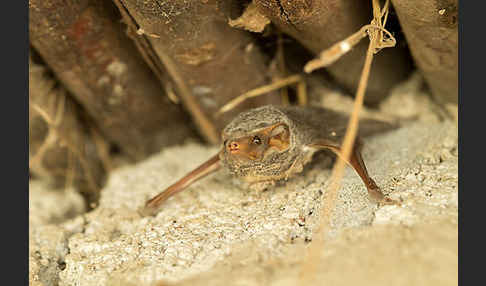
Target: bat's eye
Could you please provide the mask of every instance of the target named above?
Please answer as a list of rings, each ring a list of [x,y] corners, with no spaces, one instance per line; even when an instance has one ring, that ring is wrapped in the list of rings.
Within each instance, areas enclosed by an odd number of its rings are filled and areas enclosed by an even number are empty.
[[[254,136],[252,139],[252,143],[258,145],[262,144],[262,141],[260,137],[258,136]]]

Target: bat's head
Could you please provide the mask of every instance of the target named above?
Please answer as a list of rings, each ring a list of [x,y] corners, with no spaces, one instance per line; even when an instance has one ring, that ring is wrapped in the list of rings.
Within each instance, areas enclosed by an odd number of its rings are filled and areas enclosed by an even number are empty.
[[[276,179],[282,175],[291,165],[295,159],[295,137],[293,134],[293,126],[289,118],[277,108],[272,106],[264,106],[241,113],[228,124],[223,131],[222,136],[224,146],[220,156],[223,164],[233,174],[244,178],[249,181],[260,181]]]

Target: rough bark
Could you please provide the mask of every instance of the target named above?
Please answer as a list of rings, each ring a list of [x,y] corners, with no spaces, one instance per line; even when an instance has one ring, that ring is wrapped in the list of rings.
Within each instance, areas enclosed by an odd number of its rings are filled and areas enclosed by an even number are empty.
[[[416,64],[423,74],[435,98],[444,103],[458,103],[458,0],[428,0],[420,1],[398,0],[391,0],[394,6]]]
[[[368,24],[372,18],[371,9],[371,1],[355,0],[301,0],[291,1],[269,0],[254,0],[261,12],[269,18],[279,29],[293,37],[313,53],[317,54],[339,41],[344,39],[359,30],[363,25]],[[406,78],[410,71],[411,67],[406,49],[396,47],[382,50],[374,59],[369,80],[365,102],[369,104],[376,104],[387,95],[392,87]],[[364,40],[346,55],[327,68],[336,81],[354,93],[357,88],[365,57],[368,41]]]
[[[64,88],[56,84],[55,80],[50,77],[43,66],[32,61],[32,57],[29,57],[29,170],[33,175],[51,183],[56,187],[63,187],[72,184],[87,197],[88,202],[96,201],[106,173],[97,150],[96,145],[79,113],[79,106],[73,102]]]
[[[134,38],[145,58],[163,83],[174,88],[177,95],[191,113],[202,134],[212,143],[219,142],[219,132],[234,115],[245,109],[268,103],[276,103],[280,100],[274,96],[265,96],[249,100],[218,119],[214,115],[219,108],[233,98],[249,90],[267,83],[265,59],[247,32],[232,28],[227,24],[232,10],[230,1],[174,1],[114,0],[130,27],[139,33]]]
[[[127,37],[116,8],[110,1],[98,0],[29,0],[29,21],[30,41],[61,82],[72,94],[75,99],[84,107],[106,137],[119,146],[121,150],[135,159],[141,159],[167,145],[179,142],[191,133],[186,123],[188,118],[180,108],[169,102],[156,78],[145,63],[131,40]]]

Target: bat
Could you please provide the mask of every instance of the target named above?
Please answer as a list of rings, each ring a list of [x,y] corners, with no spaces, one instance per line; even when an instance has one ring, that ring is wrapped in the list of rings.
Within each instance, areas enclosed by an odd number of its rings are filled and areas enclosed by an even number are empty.
[[[222,148],[217,154],[159,194],[146,202],[143,214],[154,214],[161,204],[171,196],[183,190],[196,181],[222,168],[226,168],[232,174],[249,183],[250,187],[256,189],[264,189],[275,184],[276,181],[287,179],[294,174],[301,172],[305,164],[310,162],[314,153],[324,149],[330,150],[341,157],[341,145],[343,141],[348,121],[348,117],[343,114],[327,109],[308,106],[279,106],[267,105],[240,113],[222,130]],[[393,203],[392,199],[386,198],[373,179],[369,175],[361,155],[362,141],[357,137],[350,157],[347,163],[354,168],[366,187],[370,198],[380,203]],[[365,136],[390,127],[389,123],[372,120],[362,120],[358,136]]]

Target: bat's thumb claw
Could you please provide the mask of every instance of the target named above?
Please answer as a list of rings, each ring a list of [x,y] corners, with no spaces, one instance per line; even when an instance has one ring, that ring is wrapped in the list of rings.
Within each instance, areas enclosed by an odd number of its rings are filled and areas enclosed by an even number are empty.
[[[400,205],[401,203],[401,202],[394,200],[388,197],[383,197],[383,198],[379,203],[379,205]]]

